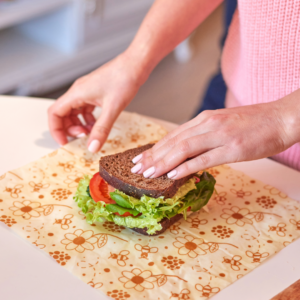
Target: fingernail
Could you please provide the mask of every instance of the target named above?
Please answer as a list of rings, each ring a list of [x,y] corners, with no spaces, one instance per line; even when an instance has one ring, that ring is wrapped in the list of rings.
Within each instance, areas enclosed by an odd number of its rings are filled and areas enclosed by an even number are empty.
[[[143,171],[143,175],[146,179],[147,178],[154,174],[155,172],[155,167],[154,166],[148,169],[144,172]]]
[[[96,153],[98,150],[100,146],[100,142],[97,140],[93,140],[90,144],[88,148],[89,151],[93,153]]]
[[[173,170],[167,174],[168,178],[172,179],[174,177],[177,175],[177,170]]]
[[[142,164],[140,163],[136,165],[131,169],[132,174],[133,173],[136,173],[141,170],[142,166]]]
[[[143,155],[141,154],[138,155],[132,159],[132,161],[134,164],[141,160],[141,159]]]
[[[81,133],[77,135],[76,138],[79,138],[86,137],[86,134],[85,133]]]

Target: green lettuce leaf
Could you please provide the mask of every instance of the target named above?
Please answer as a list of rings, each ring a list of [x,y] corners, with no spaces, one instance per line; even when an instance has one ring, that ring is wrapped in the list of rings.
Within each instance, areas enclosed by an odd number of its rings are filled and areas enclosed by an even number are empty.
[[[214,187],[216,182],[215,178],[210,174],[207,172],[203,172],[201,176],[197,176],[200,180],[196,185],[196,190],[193,190],[186,194],[185,198],[185,202],[178,212],[179,213],[181,213],[189,207],[191,207],[191,211],[195,212],[199,210],[207,204],[212,195],[214,191]]]
[[[139,199],[129,196],[118,190],[110,193],[111,198],[118,204],[106,204],[101,201],[96,203],[90,196],[88,188],[90,180],[92,176],[85,176],[80,181],[74,198],[78,205],[86,216],[87,222],[91,224],[97,222],[101,222],[105,219],[130,228],[143,228],[147,227],[147,234],[153,234],[162,228],[159,223],[164,217],[171,218],[180,213],[186,218],[188,209],[190,206],[192,211],[197,211],[207,204],[214,190],[215,180],[209,173],[203,172],[202,176],[197,176],[200,180],[197,184],[194,177],[178,189],[177,193],[171,198],[164,199],[164,197],[154,198],[144,195]],[[121,215],[128,211],[135,216],[142,214],[137,217],[124,217],[118,216],[114,213],[117,212]]]
[[[131,209],[129,208],[135,207],[131,205],[129,201],[128,201],[123,197],[117,193],[113,192],[111,192],[110,195],[111,199],[112,199],[119,205],[123,207],[127,208]]]
[[[165,217],[171,218],[173,216],[177,214],[178,209],[179,208],[175,206],[182,206],[183,201],[186,194],[192,190],[196,190],[195,180],[196,179],[192,178],[178,189],[177,193],[171,198],[164,199],[164,197],[154,198],[144,195],[139,199],[129,196],[119,190],[115,190],[114,193],[110,193],[110,195],[117,194],[123,198],[127,203],[130,203],[131,207],[135,209],[144,215],[144,216],[162,219]]]
[[[137,216],[139,213],[140,212],[134,209],[130,209],[119,206],[121,205],[113,204],[107,204],[105,207],[109,212],[116,213],[116,212],[120,214],[121,215],[122,215],[127,212],[131,213],[132,215]]]
[[[121,226],[125,226],[129,228],[143,228],[147,227],[147,233],[151,235],[158,231],[162,229],[162,227],[160,223],[159,225],[159,220],[149,217],[143,217],[143,216],[135,218],[131,217],[132,216],[126,217],[122,217],[115,215],[112,216],[114,222],[119,225]]]

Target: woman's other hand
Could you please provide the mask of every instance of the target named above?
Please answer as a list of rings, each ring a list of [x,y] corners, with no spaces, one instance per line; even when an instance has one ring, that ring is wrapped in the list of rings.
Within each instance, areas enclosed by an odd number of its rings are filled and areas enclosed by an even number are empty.
[[[139,88],[146,80],[155,66],[197,27],[223,0],[201,0],[197,1],[191,0],[182,1],[164,0],[157,0],[146,15],[133,41],[124,53],[95,71],[77,80],[69,90],[50,107],[48,111],[50,131],[54,139],[61,145],[67,143],[67,136],[80,137],[92,130],[88,142],[88,148],[92,153],[100,150],[120,112],[126,107],[136,94]],[[101,116],[96,122],[92,114],[94,106],[102,106]],[[81,113],[86,124],[82,124],[78,117]]]
[[[111,61],[91,73],[76,80],[69,90],[54,103],[48,110],[48,121],[51,134],[56,141],[61,145],[67,144],[67,136],[74,137],[81,137],[89,133],[90,135],[87,146],[89,150],[94,153],[100,150],[106,140],[111,129],[115,121],[121,112],[130,102],[134,97],[140,86],[141,77],[135,65],[131,63],[134,60],[128,58],[125,52]],[[102,112],[97,122],[92,113],[96,106],[102,107]],[[85,123],[83,125],[78,117],[80,113],[84,119]]]

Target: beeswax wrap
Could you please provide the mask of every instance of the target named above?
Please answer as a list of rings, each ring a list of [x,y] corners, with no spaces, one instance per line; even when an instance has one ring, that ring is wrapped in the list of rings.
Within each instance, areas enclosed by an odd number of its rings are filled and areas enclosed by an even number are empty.
[[[209,203],[209,211],[202,210],[189,216],[186,221],[182,219],[176,223],[163,234],[157,237],[143,236],[123,227],[107,222],[89,225],[72,198],[82,174],[92,174],[98,171],[99,156],[118,152],[159,139],[167,132],[159,126],[136,114],[123,113],[116,123],[110,136],[101,153],[94,155],[87,153],[85,146],[86,139],[77,140],[42,158],[21,168],[0,176],[0,220],[25,239],[47,253],[63,267],[91,286],[115,299],[208,299],[258,266],[263,261],[299,237],[300,233],[300,204],[274,188],[250,177],[225,165],[208,170],[217,179],[216,192]]]

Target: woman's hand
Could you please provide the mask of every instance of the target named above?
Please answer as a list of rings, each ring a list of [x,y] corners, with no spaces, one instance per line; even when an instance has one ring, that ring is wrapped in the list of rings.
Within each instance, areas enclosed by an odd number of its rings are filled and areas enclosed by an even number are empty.
[[[168,177],[174,179],[178,179],[201,170],[221,164],[252,160],[271,156],[285,150],[295,142],[289,132],[291,125],[283,119],[282,114],[283,110],[281,101],[271,102],[272,103],[254,105],[234,108],[211,111],[204,111],[195,118],[188,122],[180,126],[175,130],[171,132],[151,149],[134,158],[133,162],[137,164],[131,169],[133,173],[143,174],[146,178],[155,178],[167,173]]]
[[[115,121],[120,113],[131,101],[137,92],[141,84],[141,77],[139,72],[132,63],[133,60],[128,58],[124,53],[91,73],[75,81],[71,88],[50,107],[48,111],[48,117],[50,132],[54,139],[61,145],[67,144],[67,136],[76,137],[81,137],[91,132],[88,142],[88,150],[94,153],[100,150],[106,139]],[[96,105],[102,107],[102,112],[97,122],[92,113]],[[80,113],[83,117],[86,124],[82,124],[78,117]]]

